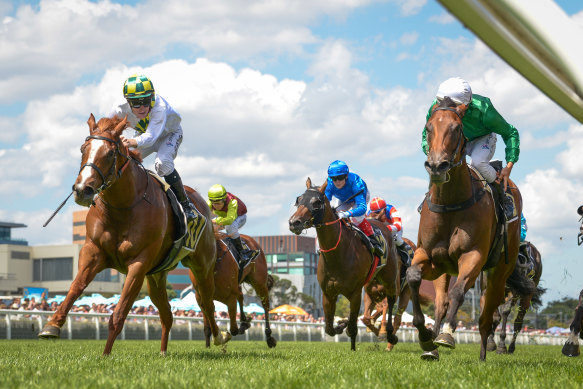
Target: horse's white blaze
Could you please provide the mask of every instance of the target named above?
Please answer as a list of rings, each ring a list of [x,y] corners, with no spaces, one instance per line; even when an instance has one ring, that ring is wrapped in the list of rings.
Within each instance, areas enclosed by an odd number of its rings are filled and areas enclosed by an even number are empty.
[[[90,153],[86,163],[95,163],[95,159],[98,152],[100,148],[106,146],[105,141],[102,140],[92,139],[88,145]],[[94,171],[98,174],[95,169],[89,166],[85,166],[80,172],[81,178],[81,184],[84,184],[85,181],[91,177],[91,175]]]

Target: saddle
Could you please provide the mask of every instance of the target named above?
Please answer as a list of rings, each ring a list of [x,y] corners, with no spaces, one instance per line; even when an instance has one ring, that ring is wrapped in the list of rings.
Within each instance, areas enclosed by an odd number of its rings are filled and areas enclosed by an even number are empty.
[[[147,273],[149,275],[164,271],[169,271],[175,269],[180,261],[189,254],[196,249],[197,244],[208,220],[201,214],[196,223],[187,224],[186,216],[181,205],[173,192],[163,178],[148,169],[147,171],[150,175],[159,182],[169,201],[174,215],[174,223],[176,232],[173,244],[167,256],[155,267]]]
[[[374,255],[374,248],[368,236],[353,223],[347,223],[348,226],[357,233],[357,235],[363,242],[367,247],[371,255],[372,261],[370,270],[365,283],[366,284],[375,277],[378,272],[386,265],[388,258],[388,250],[389,246],[385,238],[380,229],[376,225],[371,224],[375,237],[381,244],[383,254],[379,257]]]
[[[251,251],[254,253],[249,259],[248,261],[244,261],[242,256],[237,249],[233,241],[229,237],[225,237],[225,238],[221,240],[226,246],[230,253],[233,257],[237,263],[239,271],[238,274],[238,282],[241,283],[242,277],[243,272],[245,268],[255,261],[259,253],[259,250],[252,250],[245,241],[241,238],[241,242],[244,249]],[[220,260],[221,258],[217,259]]]

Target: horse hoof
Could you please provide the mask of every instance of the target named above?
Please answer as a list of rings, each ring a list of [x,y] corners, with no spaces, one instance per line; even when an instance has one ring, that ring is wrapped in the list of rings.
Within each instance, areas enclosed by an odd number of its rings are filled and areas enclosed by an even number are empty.
[[[494,340],[488,339],[487,346],[486,350],[490,352],[496,350],[497,346]]]
[[[580,355],[579,345],[574,343],[566,342],[563,347],[562,350],[562,354],[569,357],[576,357]]]
[[[46,339],[56,339],[60,338],[60,328],[49,324],[46,324],[38,335],[39,338]]]
[[[447,333],[442,333],[437,336],[433,342],[436,346],[442,346],[448,348],[455,349],[455,341],[452,335]]]
[[[394,347],[394,345],[390,343],[388,343],[386,348],[385,351],[390,352],[391,352]]]
[[[385,331],[381,331],[383,332],[379,332],[378,337],[377,335],[378,339],[378,340],[383,342],[387,341],[387,332]]]
[[[508,348],[508,352],[509,354],[513,354],[515,350],[515,344],[511,344]]]
[[[496,353],[499,354],[507,354],[508,352],[506,348],[506,346],[500,346],[496,349]]]
[[[215,346],[226,345],[226,343],[232,339],[232,338],[231,334],[225,331],[220,331],[218,336],[214,338],[214,344]]]
[[[429,352],[433,351],[437,349],[437,345],[435,345],[432,339],[430,339],[426,341],[419,341],[420,346],[424,352]]]
[[[275,348],[277,344],[277,342],[275,338],[271,337],[268,337],[266,341],[269,348]]]
[[[439,359],[439,354],[437,349],[433,350],[424,352],[421,356],[422,361],[423,360],[434,361],[438,361]]]
[[[239,333],[242,334],[248,329],[250,328],[250,323],[246,321],[244,321],[240,323],[239,329]]]

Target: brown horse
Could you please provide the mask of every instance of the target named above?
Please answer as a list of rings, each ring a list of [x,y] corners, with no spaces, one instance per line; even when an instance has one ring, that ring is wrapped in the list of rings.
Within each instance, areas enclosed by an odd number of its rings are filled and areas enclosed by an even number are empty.
[[[562,349],[562,353],[567,356],[575,357],[580,355],[579,344],[578,338],[583,339],[583,290],[580,291],[578,304],[575,310],[575,315],[570,327],[570,334]],[[578,235],[578,245],[583,244],[583,205],[578,208],[577,212],[581,216],[580,223],[581,221],[580,231]]]
[[[496,350],[499,354],[512,353],[515,351],[515,344],[517,337],[522,329],[523,319],[531,304],[536,307],[542,305],[541,296],[546,290],[538,286],[542,273],[542,261],[540,253],[532,243],[528,242],[524,242],[526,253],[531,257],[527,258],[521,252],[514,271],[507,281],[505,301],[495,312],[491,333],[488,338],[487,352]],[[509,314],[518,301],[520,301],[518,312],[514,321],[514,330],[512,340],[507,350],[505,342],[506,336],[506,326]],[[535,293],[522,294],[521,292],[524,288],[517,288],[514,286],[516,282],[522,283],[526,282],[530,278],[536,287]],[[495,332],[497,325],[501,323],[500,339],[497,347],[494,338]],[[528,264],[532,259],[534,268],[530,269]],[[525,260],[520,260],[522,256]],[[482,276],[482,281],[486,278]]]
[[[325,332],[331,336],[341,334],[347,327],[347,333],[351,340],[351,350],[355,350],[355,345],[358,328],[357,321],[361,303],[361,293],[368,276],[372,270],[373,259],[370,251],[355,231],[338,218],[325,195],[326,182],[320,187],[313,187],[309,177],[306,182],[307,191],[296,199],[297,210],[289,220],[289,227],[292,232],[298,235],[305,229],[315,226],[320,247],[320,253],[317,271],[317,277],[323,292],[323,305],[325,320]],[[396,344],[397,338],[392,333],[392,308],[395,302],[399,287],[398,259],[390,231],[381,223],[377,221],[371,221],[373,225],[379,228],[387,242],[388,256],[386,265],[379,270],[376,277],[383,285],[388,298],[389,314],[387,330],[391,342]],[[339,322],[338,326],[334,327],[334,318],[337,296],[343,294],[350,301],[350,312],[348,321]]]
[[[456,348],[453,333],[456,327],[456,314],[464,299],[465,293],[474,285],[477,278],[487,263],[489,251],[496,239],[497,221],[495,205],[477,174],[468,167],[465,157],[465,137],[463,133],[462,118],[467,109],[466,105],[456,106],[449,98],[445,98],[439,106],[435,106],[427,123],[428,156],[425,165],[430,177],[430,186],[421,210],[417,249],[411,266],[407,271],[407,280],[411,288],[414,317],[413,323],[419,331],[419,342],[424,352],[422,359],[438,359],[437,346]],[[505,282],[514,268],[519,246],[520,224],[518,217],[507,225],[507,263],[504,254],[488,269],[488,283],[484,308],[479,321],[481,340],[480,360],[485,360],[487,340],[492,324],[494,310],[503,302]],[[440,332],[437,336],[425,327],[424,319],[419,300],[419,287],[422,279],[435,280],[447,273],[440,283],[434,283],[436,290],[436,322],[438,318],[438,305],[448,306],[442,331],[435,324],[435,333]],[[518,216],[522,210],[521,196],[513,182],[509,181]],[[458,275],[457,280],[449,292],[447,288],[450,275]]]
[[[214,271],[214,282],[216,286],[213,299],[227,304],[230,321],[230,333],[234,336],[244,333],[250,326],[250,319],[248,320],[243,309],[243,295],[239,282],[239,266],[225,242],[226,234],[215,231],[217,252],[217,260]],[[252,250],[258,250],[259,254],[243,270],[240,281],[251,285],[260,299],[265,312],[265,334],[268,347],[272,348],[276,346],[277,341],[272,336],[269,321],[269,313],[270,307],[269,292],[274,284],[273,277],[267,273],[267,266],[265,256],[260,246],[251,236],[241,235],[241,239]],[[204,330],[206,346],[210,347],[211,330],[206,316],[203,312],[204,320]],[[193,273],[189,270],[189,275],[195,289],[197,301],[200,297],[198,284]],[[241,326],[237,326],[237,302],[239,306]]]
[[[146,278],[151,299],[158,309],[162,326],[161,353],[165,355],[173,318],[166,290],[167,271],[150,273],[168,254],[176,237],[175,221],[169,200],[157,180],[153,179],[142,165],[140,153],[124,147],[119,137],[127,125],[127,118],[101,118],[97,124],[92,114],[88,119],[89,134],[81,148],[81,169],[73,187],[75,200],[80,205],[90,207],[86,220],[86,240],[79,254],[79,269],[65,299],[39,334],[40,338],[58,338],[67,315],[73,304],[97,273],[107,268],[113,268],[126,275],[121,297],[109,321],[109,333],[103,354],[109,355],[116,338],[122,330],[125,320]],[[229,338],[228,334],[220,333],[213,317],[214,309],[213,299],[214,285],[213,271],[216,255],[215,240],[211,223],[207,222],[195,251],[183,258],[182,263],[193,271],[200,281],[200,290],[202,294],[201,309],[212,317],[211,326],[216,345],[225,345]],[[191,188],[186,188],[191,200],[201,214],[210,220],[210,211],[203,198]]]
[[[371,331],[382,341],[387,341],[386,351],[392,351],[394,344],[387,340],[387,336],[386,323],[386,315],[388,308],[387,298],[384,286],[375,279],[365,285],[364,306],[364,313],[361,320],[367,327]],[[411,295],[411,291],[408,284],[404,280],[405,265],[399,260],[399,274],[401,274],[401,286],[397,304],[397,310],[394,316],[393,323],[393,330],[392,334],[395,335],[400,327],[402,316],[410,300]],[[433,301],[432,297],[420,294],[422,305],[427,305]],[[415,243],[406,238],[401,238],[415,250],[416,248]],[[381,322],[378,328],[374,323],[381,316]],[[373,308],[377,311],[372,314]]]

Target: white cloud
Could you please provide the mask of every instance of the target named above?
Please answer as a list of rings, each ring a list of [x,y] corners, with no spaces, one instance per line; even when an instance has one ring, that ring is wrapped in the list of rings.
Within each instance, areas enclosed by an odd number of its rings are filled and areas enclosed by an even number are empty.
[[[560,153],[557,157],[557,159],[561,165],[563,172],[570,178],[580,180],[583,175],[583,161],[581,157],[581,153],[583,149],[583,125],[574,125],[569,128],[567,146],[567,150]]]
[[[454,16],[447,12],[444,12],[438,15],[434,15],[429,18],[429,21],[434,23],[441,24],[451,24],[455,22],[456,20]]]
[[[408,32],[403,34],[400,36],[399,41],[402,45],[412,45],[416,43],[419,37],[419,33],[417,32]]]

